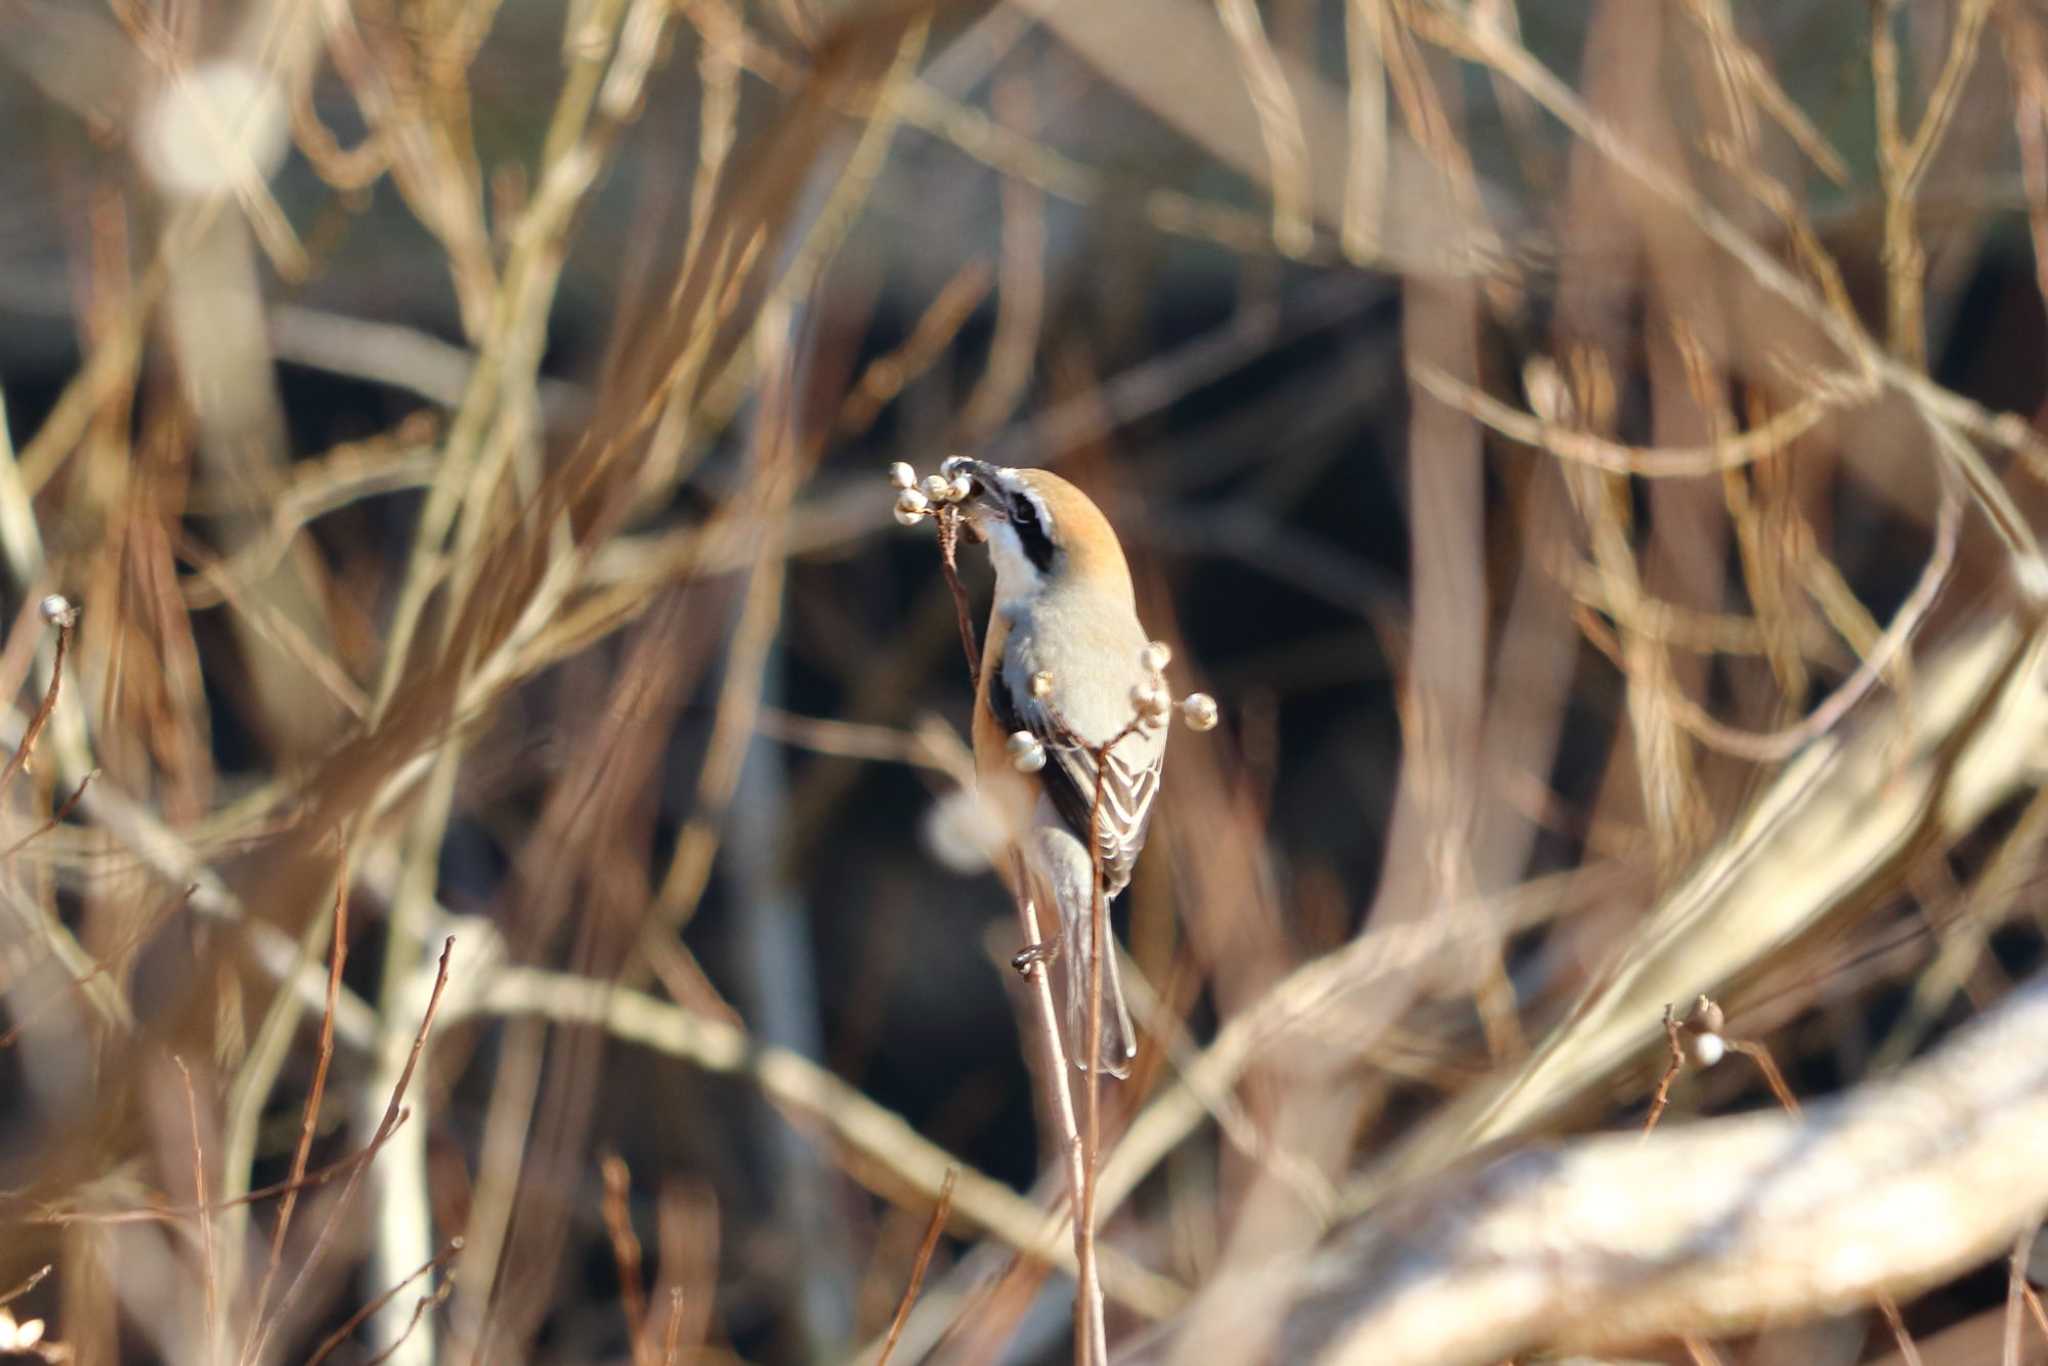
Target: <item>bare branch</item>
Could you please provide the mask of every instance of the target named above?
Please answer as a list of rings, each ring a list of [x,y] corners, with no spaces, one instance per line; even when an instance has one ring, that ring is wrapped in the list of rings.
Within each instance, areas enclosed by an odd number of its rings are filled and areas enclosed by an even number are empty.
[[[1598,1352],[1650,1339],[1747,1331],[1763,1323],[1913,1292],[2000,1252],[2048,1206],[2048,1169],[2038,1160],[2038,1136],[2048,1119],[2048,1057],[2038,1045],[2048,1027],[2048,985],[2037,982],[1901,1076],[1792,1113],[1755,1114],[1635,1135],[1605,1135],[1511,1155],[1474,1174],[1410,1192],[1398,1208],[1346,1228],[1313,1255],[1254,1284],[1219,1284],[1204,1293],[1288,1306],[1275,1358],[1329,1365],[1494,1362],[1539,1345]]]

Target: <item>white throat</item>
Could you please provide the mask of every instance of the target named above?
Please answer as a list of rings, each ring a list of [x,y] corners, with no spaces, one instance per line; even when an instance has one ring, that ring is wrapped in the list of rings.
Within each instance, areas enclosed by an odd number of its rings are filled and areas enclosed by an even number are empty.
[[[1011,611],[1035,597],[1043,587],[1043,576],[1024,551],[1017,533],[1008,522],[991,518],[985,524],[991,560],[996,573],[995,608],[1001,611]]]

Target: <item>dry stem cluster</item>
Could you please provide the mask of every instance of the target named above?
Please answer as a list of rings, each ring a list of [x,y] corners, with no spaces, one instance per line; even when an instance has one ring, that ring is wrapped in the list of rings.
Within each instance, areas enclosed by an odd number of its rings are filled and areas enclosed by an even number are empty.
[[[604,0],[539,11],[470,0],[115,4],[0,11],[0,399],[0,682],[0,1351],[93,1361],[991,1360],[1071,1351],[1058,1305],[1078,1304],[1083,1357],[1499,1362],[1556,1347],[1705,1362],[1773,1361],[1823,1338],[1842,1360],[2017,1363],[2040,1356],[2039,1033],[2048,656],[2038,356],[2048,310],[2048,20],[2022,0],[1731,5],[1725,0],[1234,0],[1002,5]],[[951,592],[893,540],[877,463],[956,448],[1008,465],[1078,465],[1134,551],[1145,616],[1232,701],[1228,734],[1178,750],[1130,903],[1131,982],[1148,1043],[1129,1081],[1073,1089],[1043,972],[1026,983],[1047,1141],[1033,1144],[1015,1044],[966,908],[992,893],[914,856],[910,830],[972,782],[949,638],[974,629],[951,559],[958,485],[899,477],[899,518],[937,516]]]

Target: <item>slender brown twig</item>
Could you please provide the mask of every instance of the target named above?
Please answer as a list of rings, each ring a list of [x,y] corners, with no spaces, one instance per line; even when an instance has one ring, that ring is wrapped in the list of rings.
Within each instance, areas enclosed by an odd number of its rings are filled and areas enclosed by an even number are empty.
[[[54,1270],[53,1264],[41,1267],[15,1286],[0,1295],[0,1306],[4,1306],[29,1293]]]
[[[459,1236],[452,1239],[442,1250],[403,1279],[365,1304],[323,1341],[307,1362],[307,1366],[317,1366],[345,1342],[360,1326],[421,1277],[451,1262],[463,1250],[464,1240]],[[423,1297],[420,1303],[422,1307],[436,1300],[443,1292],[437,1291],[435,1296]]]
[[[1776,1099],[1787,1112],[1796,1115],[1801,1113],[1801,1106],[1769,1052],[1762,1044],[1752,1041],[1730,1039],[1729,1050],[1744,1054],[1755,1062]]]
[[[876,1366],[887,1366],[918,1296],[930,1262],[947,1222],[950,1211],[956,1172],[949,1168],[941,1186],[940,1192],[913,1264],[910,1279],[900,1300],[882,1349],[877,1358]],[[672,1315],[671,1322],[677,1321],[679,1315]]]
[[[958,575],[957,554],[962,518],[958,507],[943,504],[935,512],[942,569],[954,600],[956,615],[971,684],[977,684],[980,676],[980,651],[965,589]]]
[[[284,1244],[305,1175],[333,1052],[335,1011],[347,952],[348,932],[349,856],[345,844],[338,857],[339,872],[334,905],[329,977],[313,1080],[302,1113],[300,1132],[273,1231],[269,1257],[251,1318],[252,1338],[245,1345],[243,1360],[249,1360],[248,1350],[263,1319],[273,1284],[282,1261]]]
[[[192,1152],[194,1189],[203,1269],[202,1279],[208,1360],[218,1360],[220,1355],[219,1281],[212,1212],[209,1205],[205,1153],[201,1135],[199,1114],[189,1069],[181,1057],[173,1055],[172,1060],[180,1073],[187,1106]]]
[[[384,1113],[366,1152],[383,1146],[408,1113],[401,1102],[424,1049],[447,984],[450,961],[455,940],[452,935],[445,939],[431,993],[406,1061],[395,1084]],[[307,1257],[281,1297],[275,1316],[260,1329],[253,1357],[259,1360],[278,1321],[283,1319],[304,1288],[314,1270],[319,1266],[368,1164],[367,1159],[354,1165]]]
[[[61,599],[53,599],[55,606],[46,605],[46,612],[58,629],[58,637],[48,686],[42,699],[26,725],[20,743],[0,773],[0,792],[4,790],[29,761],[36,743],[54,713],[60,695],[65,663],[78,618],[78,610]]]
[[[1083,1181],[1077,1199],[1076,1229],[1077,1251],[1084,1282],[1094,1282],[1097,1173],[1100,1149],[1100,1097],[1103,954],[1112,951],[1107,924],[1106,884],[1101,826],[1109,758],[1116,746],[1143,725],[1143,718],[1137,715],[1103,746],[1088,746],[1054,709],[1048,707],[1068,742],[1089,750],[1096,765],[1089,824],[1089,848],[1091,864],[1090,953],[1086,1036],[1083,1056],[1088,1060],[1084,1098],[1082,1165]],[[1100,1360],[1106,1361],[1106,1342],[1097,1306],[1093,1340]]]
[[[680,1335],[683,1318],[683,1289],[679,1286],[671,1287],[669,1299],[669,1310],[664,1336],[662,1366],[674,1366],[680,1352]]]
[[[1102,961],[1106,938],[1106,910],[1100,822],[1105,792],[1109,750],[1115,741],[1097,754],[1089,823],[1090,883],[1091,898],[1088,930],[1090,951],[1086,1039],[1082,1055],[1088,1060],[1085,1083],[1082,1158],[1083,1182],[1076,1201],[1077,1250],[1084,1284],[1095,1280],[1095,1210],[1100,1138],[1100,1100],[1102,1005]],[[1091,1325],[1077,1296],[1077,1340],[1098,1342],[1089,1330],[1107,1335],[1098,1316]],[[1100,1361],[1106,1364],[1106,1340],[1099,1340]]]
[[[642,1247],[632,1225],[629,1205],[630,1171],[624,1159],[615,1153],[607,1153],[600,1163],[604,1192],[601,1207],[602,1217],[613,1252],[620,1288],[620,1302],[636,1366],[643,1362],[643,1332],[646,1316],[645,1290],[642,1284]]]
[[[1663,1024],[1669,1048],[1669,1061],[1655,1090],[1642,1132],[1645,1139],[1653,1131],[1668,1103],[1670,1087],[1685,1063],[1685,1053],[1680,1038],[1679,1025],[1670,1006],[1666,1005],[1663,1016]]]
[[[44,823],[0,853],[0,862],[8,859],[32,842],[58,827],[69,817],[90,784],[101,775],[101,769],[95,768],[84,775],[70,796],[64,800]]]

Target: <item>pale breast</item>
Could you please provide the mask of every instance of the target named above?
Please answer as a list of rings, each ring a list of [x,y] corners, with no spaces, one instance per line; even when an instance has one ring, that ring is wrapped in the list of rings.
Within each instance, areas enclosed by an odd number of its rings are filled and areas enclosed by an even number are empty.
[[[1052,677],[1052,702],[1087,742],[1102,743],[1122,729],[1134,716],[1130,693],[1144,678],[1141,656],[1148,640],[1134,613],[1127,610],[1100,610],[1099,604],[1075,604],[1054,594],[1043,596],[1033,608],[1013,611],[1003,664],[1005,680],[1018,696],[1028,696],[1033,676],[1043,671]]]

